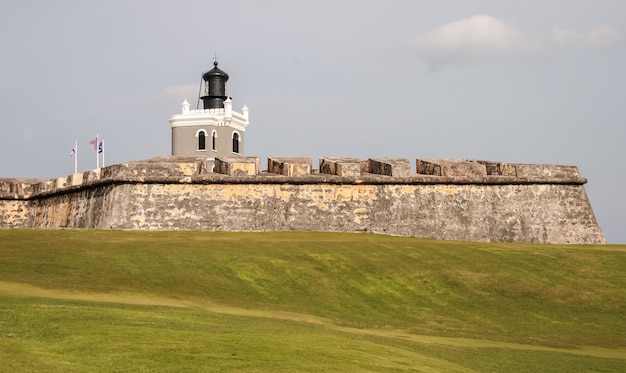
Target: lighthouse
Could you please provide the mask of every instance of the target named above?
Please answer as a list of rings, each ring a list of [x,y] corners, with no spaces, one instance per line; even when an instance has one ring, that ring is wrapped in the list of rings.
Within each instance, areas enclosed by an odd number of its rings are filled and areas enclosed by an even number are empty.
[[[196,110],[191,110],[186,98],[181,105],[181,113],[172,116],[169,121],[172,133],[172,156],[193,156],[207,159],[207,170],[212,170],[216,156],[244,156],[244,142],[246,129],[249,124],[249,109],[244,105],[240,112],[233,110],[232,98],[227,95],[226,84],[230,76],[218,67],[218,62],[214,61],[213,68],[202,75],[202,79],[199,98],[202,102],[202,109]]]

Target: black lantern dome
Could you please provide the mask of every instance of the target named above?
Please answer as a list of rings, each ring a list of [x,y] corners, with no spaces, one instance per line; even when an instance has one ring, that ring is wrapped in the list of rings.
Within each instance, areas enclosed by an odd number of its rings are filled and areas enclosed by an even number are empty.
[[[203,100],[203,108],[206,109],[223,108],[223,102],[227,99],[226,92],[226,82],[228,81],[229,77],[227,73],[218,68],[218,62],[214,61],[214,68],[202,75],[202,79],[204,80],[204,85],[205,89],[204,91],[205,95],[200,98]]]

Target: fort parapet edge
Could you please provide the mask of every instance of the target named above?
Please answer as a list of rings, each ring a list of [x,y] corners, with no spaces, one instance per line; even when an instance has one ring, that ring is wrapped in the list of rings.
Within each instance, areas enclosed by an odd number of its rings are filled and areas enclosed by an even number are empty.
[[[310,157],[269,157],[267,171],[260,171],[259,157],[216,157],[214,172],[208,171],[206,158],[168,156],[116,165],[55,179],[0,179],[0,228],[84,228],[107,229],[241,231],[323,231],[368,232],[462,241],[591,244],[605,243],[605,238],[597,223],[584,188],[586,181],[575,166],[519,164],[443,159],[415,159],[417,173],[410,173],[410,160],[402,158],[376,158],[368,159],[323,157],[319,161],[319,169],[313,169]]]

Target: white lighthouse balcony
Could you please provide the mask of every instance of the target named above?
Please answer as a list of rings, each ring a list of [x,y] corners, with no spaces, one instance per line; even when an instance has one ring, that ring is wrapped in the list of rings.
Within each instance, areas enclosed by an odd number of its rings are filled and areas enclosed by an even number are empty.
[[[217,108],[190,110],[186,99],[182,106],[182,110],[181,114],[173,115],[170,119],[170,127],[176,127],[202,125],[225,126],[230,126],[236,129],[245,131],[245,129],[249,124],[249,110],[245,105],[241,113],[232,110],[231,102],[225,102],[226,108]]]

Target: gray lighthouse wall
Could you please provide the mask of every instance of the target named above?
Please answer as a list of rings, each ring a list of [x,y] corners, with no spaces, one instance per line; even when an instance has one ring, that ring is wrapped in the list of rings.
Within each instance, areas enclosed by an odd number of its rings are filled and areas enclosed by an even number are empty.
[[[232,127],[205,125],[203,126],[197,125],[191,126],[182,126],[172,128],[172,155],[177,156],[187,156],[213,158],[217,156],[225,156],[233,154],[232,149],[233,142],[232,139],[233,132],[237,132],[239,136],[239,150],[238,154],[244,154],[244,142],[245,131],[235,131]],[[201,130],[206,131],[205,146],[205,150],[198,150],[198,140],[197,133]],[[214,151],[212,148],[212,134],[214,130],[216,133],[216,146]]]

